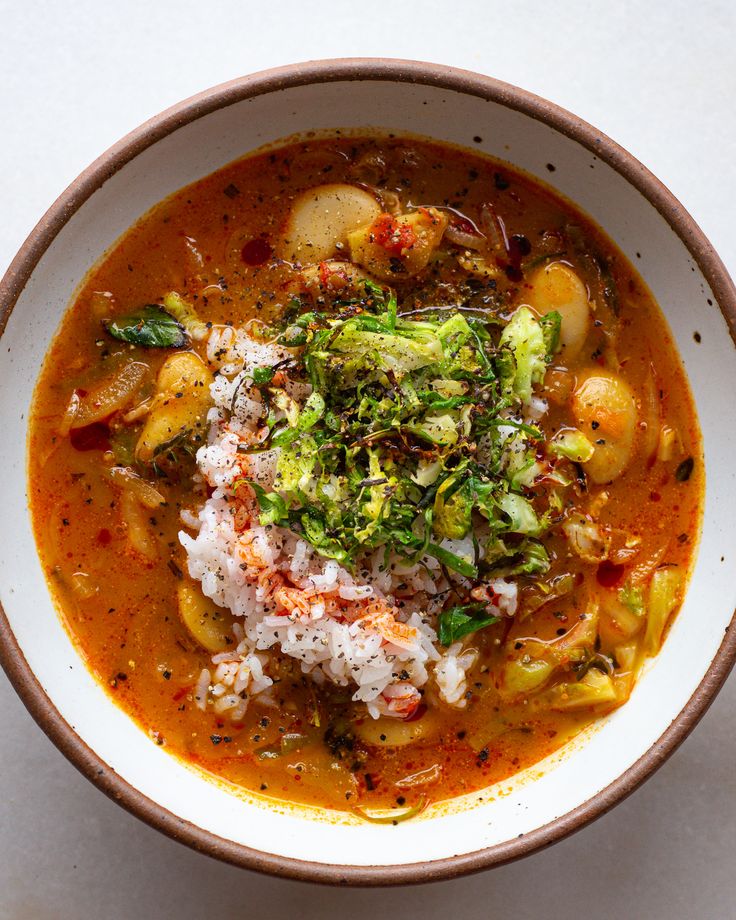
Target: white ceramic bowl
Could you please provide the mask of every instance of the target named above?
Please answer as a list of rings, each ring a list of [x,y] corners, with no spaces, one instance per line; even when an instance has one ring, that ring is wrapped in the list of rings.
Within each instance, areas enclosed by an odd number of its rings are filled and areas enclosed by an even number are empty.
[[[736,365],[734,342],[736,291],[705,237],[669,192],[630,155],[571,114],[523,91],[471,73],[418,63],[370,60],[311,63],[255,75],[212,89],[152,119],[101,157],[60,197],[28,239],[0,286],[3,338],[0,353],[0,400],[2,406],[0,556],[0,639],[4,666],[31,713],[68,758],[99,787],[141,818],[183,842],[231,862],[284,875],[338,883],[395,883],[442,878],[504,862],[555,841],[611,807],[650,774],[691,730],[728,674],[736,652],[736,631],[728,632],[736,602],[733,560],[736,549],[736,426],[731,424]],[[366,126],[409,132],[491,153],[553,184],[601,225],[637,267],[667,316],[694,391],[704,438],[707,485],[705,518],[696,567],[683,607],[660,654],[640,679],[629,702],[546,764],[437,815],[393,827],[357,824],[296,808],[269,808],[245,795],[237,796],[171,757],[119,710],[85,667],[53,607],[36,553],[26,501],[26,423],[34,383],[55,328],[86,272],[138,217],[168,194],[267,143],[298,132]]]

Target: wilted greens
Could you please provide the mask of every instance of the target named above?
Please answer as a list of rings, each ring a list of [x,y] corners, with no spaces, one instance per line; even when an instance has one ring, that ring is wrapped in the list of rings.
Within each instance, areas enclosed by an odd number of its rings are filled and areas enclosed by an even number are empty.
[[[550,562],[540,540],[548,524],[526,493],[541,469],[537,456],[543,435],[527,418],[534,386],[540,383],[556,346],[560,316],[553,313],[539,322],[528,308],[519,309],[507,325],[497,316],[464,315],[459,309],[429,311],[418,316],[398,315],[396,298],[390,290],[365,281],[363,297],[337,305],[335,313],[314,312],[294,301],[278,334],[280,344],[296,349],[287,375],[311,384],[311,394],[301,406],[273,381],[273,373],[260,368],[252,376],[269,408],[268,435],[258,449],[280,448],[274,491],[268,492],[254,484],[263,524],[278,524],[298,533],[323,555],[352,568],[362,552],[384,547],[417,562],[427,553],[449,570],[472,579],[487,573],[507,574],[545,572]]]

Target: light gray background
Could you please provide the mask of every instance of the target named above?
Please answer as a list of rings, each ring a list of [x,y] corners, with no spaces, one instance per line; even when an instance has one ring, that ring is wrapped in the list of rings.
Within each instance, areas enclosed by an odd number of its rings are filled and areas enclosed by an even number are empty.
[[[130,129],[168,105],[213,84],[263,68],[311,58],[357,55],[426,59],[485,72],[543,95],[581,115],[620,142],[652,169],[684,203],[736,274],[736,58],[736,5],[733,0],[580,2],[468,0],[373,0],[365,5],[321,0],[187,0],[32,2],[0,0],[0,272],[51,201],[91,160]],[[242,917],[295,918],[452,918],[456,920],[549,918],[736,919],[736,713],[736,679],[732,679],[696,731],[653,780],[613,812],[573,838],[517,864],[456,882],[382,892],[333,890],[267,878],[222,865],[175,844],[127,814],[82,779],[36,727],[0,671],[0,918],[14,920]]]

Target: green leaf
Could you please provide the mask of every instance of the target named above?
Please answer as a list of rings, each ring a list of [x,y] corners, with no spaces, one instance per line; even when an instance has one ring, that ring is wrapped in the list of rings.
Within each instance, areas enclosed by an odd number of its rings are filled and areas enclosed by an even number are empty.
[[[426,548],[426,552],[448,568],[468,578],[477,578],[478,574],[478,570],[476,565],[465,558],[459,556],[441,547],[434,543],[430,542]]]
[[[562,318],[559,312],[555,311],[551,311],[542,317],[539,321],[543,334],[546,348],[548,362],[553,358],[559,348]]]
[[[258,367],[253,369],[253,381],[256,386],[260,386],[265,385],[271,382],[275,373],[273,367]]]
[[[527,538],[518,546],[508,547],[500,538],[490,539],[486,546],[485,553],[482,563],[484,571],[492,572],[493,577],[519,575],[545,574],[550,568],[550,561],[549,556],[543,544],[534,538]]]
[[[462,638],[479,630],[499,622],[499,617],[485,615],[485,604],[471,604],[463,606],[454,606],[440,613],[438,619],[438,637],[441,644],[447,646]]]
[[[467,489],[462,487],[462,478],[455,476],[444,481],[436,493],[433,512],[433,530],[438,537],[456,540],[464,538],[470,529],[473,503]]]
[[[114,319],[104,323],[108,333],[115,338],[129,343],[146,347],[164,347],[179,348],[184,346],[188,340],[183,326],[170,314],[158,305],[150,304],[144,306],[139,310],[126,316]]]
[[[290,445],[302,435],[314,427],[325,412],[325,401],[319,392],[313,391],[308,398],[298,415],[294,414],[290,419],[290,427],[280,432],[272,438],[271,444],[275,447],[284,447]]]
[[[501,351],[500,368],[501,381],[505,391],[515,393],[524,404],[531,400],[533,386],[542,382],[546,370],[547,346],[542,327],[528,307],[522,306],[517,310],[504,330],[499,343]]]
[[[263,526],[267,526],[273,524],[279,524],[287,520],[287,508],[284,500],[277,492],[267,492],[258,484],[252,481],[245,480],[255,493],[260,508],[259,523]]]
[[[513,533],[523,534],[537,538],[543,532],[544,527],[529,501],[522,496],[515,493],[502,493],[496,498],[499,508],[511,519],[507,529]]]
[[[556,434],[549,445],[549,449],[552,454],[564,457],[578,463],[584,463],[591,459],[594,453],[594,446],[584,434],[577,429],[568,429]]]
[[[335,539],[327,534],[324,520],[316,512],[305,509],[301,509],[289,516],[293,523],[298,522],[301,526],[302,531],[301,536],[315,548],[322,555],[328,558],[333,558],[341,564],[350,567],[350,555],[348,550],[339,540]]]

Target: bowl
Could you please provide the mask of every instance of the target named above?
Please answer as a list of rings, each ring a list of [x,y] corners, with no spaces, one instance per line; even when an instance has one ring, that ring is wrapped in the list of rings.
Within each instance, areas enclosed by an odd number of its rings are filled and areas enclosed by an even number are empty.
[[[731,576],[736,545],[736,428],[729,424],[736,373],[736,291],[715,251],[675,197],[633,157],[588,124],[543,99],[490,78],[437,65],[389,60],[341,60],[300,64],[245,77],[207,91],[154,117],[101,156],[57,200],[26,241],[0,284],[0,399],[5,430],[0,445],[2,516],[0,520],[0,654],[6,672],[33,717],[65,755],[104,792],[151,825],[198,850],[240,866],[295,878],[341,884],[395,884],[447,878],[510,861],[557,841],[611,808],[652,774],[693,728],[726,678],[736,655],[736,630],[729,630],[736,601],[736,584]],[[684,603],[663,649],[643,674],[628,703],[543,763],[471,799],[454,801],[435,815],[393,827],[375,826],[296,806],[275,806],[244,793],[239,794],[171,757],[118,709],[85,665],[54,609],[36,552],[26,500],[26,442],[29,405],[39,369],[60,318],[87,271],[138,217],[170,193],[263,145],[289,135],[370,127],[412,133],[490,153],[548,182],[602,226],[641,273],[666,315],[690,381],[702,425],[707,479],[704,520],[697,560]]]

